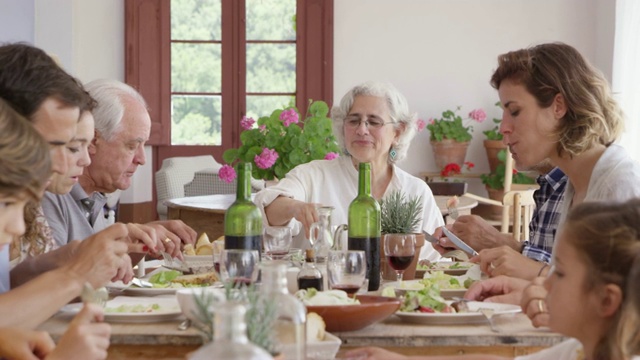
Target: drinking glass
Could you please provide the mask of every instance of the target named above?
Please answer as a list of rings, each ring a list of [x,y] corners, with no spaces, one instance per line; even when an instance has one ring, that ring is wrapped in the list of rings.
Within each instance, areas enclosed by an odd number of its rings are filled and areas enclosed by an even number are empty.
[[[291,229],[286,226],[265,226],[263,233],[263,242],[266,255],[270,257],[274,260],[279,260],[284,258],[289,252],[292,241]]]
[[[351,250],[345,251],[331,250],[328,255],[327,266],[328,284],[331,289],[342,290],[351,296],[359,291],[364,283],[366,275],[366,259],[365,252],[360,250]]]
[[[226,249],[222,251],[220,264],[221,276],[223,282],[233,282],[234,286],[249,285],[255,282],[258,278],[259,266],[259,253],[257,250],[241,249]]]
[[[384,252],[389,264],[396,272],[396,279],[399,284],[402,279],[403,273],[409,266],[412,262],[415,256],[415,234],[386,234],[384,238]]]

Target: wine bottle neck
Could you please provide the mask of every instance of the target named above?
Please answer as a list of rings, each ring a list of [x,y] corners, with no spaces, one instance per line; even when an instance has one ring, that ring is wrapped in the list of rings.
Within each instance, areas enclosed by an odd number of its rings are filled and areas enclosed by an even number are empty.
[[[251,188],[251,181],[250,183],[252,169],[251,168],[251,163],[241,163],[237,165],[237,181],[236,200],[250,200]]]
[[[370,163],[359,163],[359,187],[358,196],[371,196],[371,167]]]

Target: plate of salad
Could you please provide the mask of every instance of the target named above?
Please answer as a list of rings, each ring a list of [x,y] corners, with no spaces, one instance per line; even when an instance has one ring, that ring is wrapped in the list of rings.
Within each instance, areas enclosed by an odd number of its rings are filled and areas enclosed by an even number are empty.
[[[471,272],[461,276],[455,276],[446,274],[442,271],[435,271],[425,275],[425,278],[417,280],[410,280],[390,283],[386,286],[392,287],[397,295],[406,295],[406,293],[432,288],[437,288],[440,296],[446,299],[450,299],[454,297],[462,297],[472,283],[480,279],[480,273]]]
[[[477,264],[469,262],[453,261],[437,261],[439,262],[427,263],[419,263],[416,269],[416,277],[420,278],[424,277],[425,273],[436,271],[441,271],[449,275],[463,275],[470,269],[475,266],[475,267],[479,266]]]
[[[517,313],[521,311],[520,306],[508,304],[470,301],[466,301],[462,304],[446,300],[441,296],[440,291],[437,286],[407,293],[400,308],[395,314],[403,321],[411,323],[437,325],[454,325],[481,324],[487,322],[487,319],[481,311],[483,309],[491,309],[494,315],[503,314]]]
[[[152,322],[171,320],[181,316],[182,312],[175,296],[167,297],[135,297],[119,296],[107,302],[104,308],[104,319],[108,322],[131,322],[135,323]],[[83,305],[82,303],[75,303],[66,305],[60,310],[62,314],[71,315],[75,315],[80,311]]]
[[[154,286],[150,288],[141,287],[131,284],[121,289],[123,294],[135,296],[150,296],[175,294],[178,289],[188,287],[201,287],[212,286],[219,283],[216,274],[212,273],[206,273],[191,275],[183,275],[180,271],[174,270],[157,269],[143,278]]]

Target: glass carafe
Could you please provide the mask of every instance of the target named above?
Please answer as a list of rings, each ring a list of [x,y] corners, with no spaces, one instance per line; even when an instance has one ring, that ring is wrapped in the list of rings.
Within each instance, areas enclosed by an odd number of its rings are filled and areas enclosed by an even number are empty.
[[[319,219],[320,220],[312,225],[310,231],[310,242],[315,254],[315,260],[317,264],[325,263],[329,252],[333,248],[334,240],[331,231],[331,221],[330,219],[331,213],[334,207],[327,206],[317,207]]]
[[[247,337],[245,316],[246,310],[244,306],[238,303],[231,302],[227,302],[216,305],[214,324],[215,329],[214,334],[214,341],[201,347],[187,358],[191,360],[228,359],[247,360],[268,360],[273,358],[268,352],[249,341]]]

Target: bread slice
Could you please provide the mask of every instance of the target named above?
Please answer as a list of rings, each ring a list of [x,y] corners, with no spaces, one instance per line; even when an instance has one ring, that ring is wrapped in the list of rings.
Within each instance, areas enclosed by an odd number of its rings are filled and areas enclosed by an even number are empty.
[[[212,255],[214,251],[213,248],[213,244],[209,243],[209,244],[202,245],[197,247],[195,253],[195,255]]]
[[[196,255],[196,252],[194,248],[193,244],[186,244],[185,246],[184,244],[183,253],[185,255]]]
[[[170,282],[179,283],[186,287],[191,286],[197,286],[210,285],[219,280],[216,274],[212,272],[207,272],[207,273],[187,275],[178,276]]]
[[[207,234],[203,232],[197,240],[196,245],[196,249],[204,245],[212,243],[211,242],[209,239]]]
[[[321,316],[314,312],[309,312],[311,313],[307,313],[306,326],[307,343],[314,342],[324,341],[325,336],[325,329],[326,325],[324,321]]]

